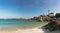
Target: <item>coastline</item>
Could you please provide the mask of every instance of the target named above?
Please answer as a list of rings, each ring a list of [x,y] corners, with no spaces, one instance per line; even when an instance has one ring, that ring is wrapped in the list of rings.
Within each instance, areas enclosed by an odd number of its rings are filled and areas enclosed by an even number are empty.
[[[5,30],[1,31],[0,29],[0,33],[59,33],[60,31],[55,31],[51,32],[48,30],[42,29],[44,28],[34,27],[36,28],[28,29],[23,29],[11,30]]]
[[[48,23],[42,23],[44,22],[40,23],[43,24],[37,27],[25,29],[21,29],[11,30],[0,30],[0,33],[45,33],[47,31],[43,30],[42,26],[46,25]],[[40,29],[40,27],[41,27],[41,28]]]
[[[36,27],[37,28],[29,29],[19,29],[11,31],[6,30],[2,31],[0,31],[0,33],[43,33],[45,32],[41,29],[39,29]]]

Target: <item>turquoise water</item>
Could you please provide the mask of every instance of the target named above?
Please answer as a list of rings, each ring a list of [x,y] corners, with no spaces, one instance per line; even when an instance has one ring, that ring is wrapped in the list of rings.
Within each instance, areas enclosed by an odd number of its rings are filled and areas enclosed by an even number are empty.
[[[9,30],[13,29],[11,30],[15,29],[28,28],[36,27],[42,25],[42,22],[40,22],[29,20],[18,20],[6,19],[0,19],[0,30],[4,30],[11,29]],[[46,22],[45,21],[45,23],[46,23]]]

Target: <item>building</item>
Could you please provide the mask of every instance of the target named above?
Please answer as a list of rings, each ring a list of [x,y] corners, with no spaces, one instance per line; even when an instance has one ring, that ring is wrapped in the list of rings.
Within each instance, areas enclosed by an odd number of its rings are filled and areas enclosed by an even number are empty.
[[[54,13],[50,13],[48,14],[50,17],[54,16]]]

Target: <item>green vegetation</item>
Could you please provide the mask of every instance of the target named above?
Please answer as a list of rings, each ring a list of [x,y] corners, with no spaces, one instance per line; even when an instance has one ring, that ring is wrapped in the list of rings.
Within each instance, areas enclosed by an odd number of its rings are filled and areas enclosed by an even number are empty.
[[[60,17],[60,13],[56,13],[55,17],[57,18]]]

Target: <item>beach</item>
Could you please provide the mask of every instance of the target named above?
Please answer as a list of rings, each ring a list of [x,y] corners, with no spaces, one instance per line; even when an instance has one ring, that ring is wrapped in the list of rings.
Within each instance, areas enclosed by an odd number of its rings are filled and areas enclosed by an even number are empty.
[[[41,29],[35,28],[31,29],[21,29],[10,31],[6,30],[2,31],[0,31],[0,33],[43,33],[45,32]]]
[[[0,33],[60,33],[60,31],[48,32],[50,31],[44,30],[43,32],[43,29],[33,28],[35,29],[29,29],[21,30],[21,29],[10,31],[6,30],[4,31],[0,31]]]
[[[47,22],[41,22],[33,21],[23,20],[25,21],[21,20],[1,20],[0,25],[0,33],[44,33],[43,28],[39,28],[47,24]],[[33,28],[32,29],[32,27],[33,27]],[[23,28],[23,29],[22,30],[22,28]]]
[[[49,23],[47,22],[40,22],[34,21],[22,20],[0,20],[1,21],[0,24],[0,33],[53,33],[48,30],[43,29],[42,27],[46,25],[47,24]],[[56,31],[54,32],[56,33]]]
[[[0,31],[0,33],[60,33],[60,31],[49,32],[48,30],[45,30],[37,28],[32,28],[34,29],[27,29],[23,30],[25,29],[21,29],[10,31],[6,30],[4,31]]]

